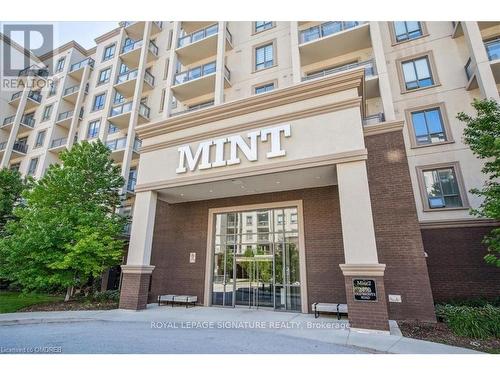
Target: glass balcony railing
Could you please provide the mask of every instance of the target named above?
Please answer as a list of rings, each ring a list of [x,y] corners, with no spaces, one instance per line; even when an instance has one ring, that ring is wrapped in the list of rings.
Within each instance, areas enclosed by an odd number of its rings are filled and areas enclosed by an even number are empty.
[[[63,96],[67,96],[72,94],[76,92],[80,89],[80,85],[76,85],[69,87],[64,90],[63,95]]]
[[[32,65],[27,67],[20,71],[19,70],[18,76],[37,76],[43,78],[44,78],[48,77],[49,73],[48,69],[46,68],[40,67],[36,65]]]
[[[314,26],[300,32],[300,43],[305,43],[319,39],[330,35],[335,34],[348,29],[353,28],[363,23],[359,21],[329,21],[316,26]]]
[[[231,79],[231,73],[229,69],[228,70],[227,66],[224,66],[224,73],[225,77],[229,82]]]
[[[178,48],[184,47],[213,35],[217,34],[218,30],[218,24],[214,24],[202,29],[194,32],[184,36],[178,38]]]
[[[380,123],[385,121],[385,116],[383,112],[382,112],[367,116],[363,118],[363,125],[372,125]]]
[[[74,111],[72,110],[64,112],[58,114],[57,118],[57,122],[65,120],[73,117],[74,113]]]
[[[215,73],[216,69],[216,62],[214,61],[188,70],[188,71],[177,73],[174,78],[174,85],[180,84],[191,81],[210,74]]]
[[[39,92],[35,91],[30,91],[28,95],[28,99],[29,98],[34,101],[41,104],[42,96]]]
[[[144,118],[149,119],[150,115],[150,108],[146,105],[144,103],[140,103],[139,110],[139,115],[143,116]]]
[[[324,77],[328,75],[334,74],[345,71],[361,67],[364,67],[365,73],[365,77],[371,77],[377,74],[376,73],[375,64],[373,60],[368,60],[366,61],[353,63],[344,65],[337,67],[327,69],[317,72],[309,74],[301,79],[305,81],[317,78]]]
[[[143,40],[139,40],[137,41],[129,42],[122,47],[122,49],[121,53],[124,54],[142,47],[143,43]],[[148,47],[149,51],[155,55],[156,57],[158,54],[159,49],[158,48],[154,42],[150,41]]]
[[[21,97],[22,93],[22,91],[18,91],[20,92],[17,92],[13,94],[12,93],[11,100],[12,101],[13,101]]]
[[[467,62],[464,67],[464,68],[466,75],[468,81],[470,81],[474,74],[474,67],[473,67],[471,58],[469,58]]]
[[[132,25],[136,23],[138,21],[123,21],[119,23],[120,26],[125,28]],[[162,21],[153,21],[153,23],[159,27],[161,29],[162,29],[163,23]]]
[[[190,112],[197,111],[197,110],[213,106],[214,105],[214,101],[213,100],[211,101],[206,102],[191,106],[188,109],[181,111],[176,112],[171,114],[171,116],[174,116],[184,114]]]
[[[136,78],[138,74],[138,70],[136,69],[123,73],[121,73],[117,78],[116,84],[119,84]]]
[[[500,59],[500,38],[497,38],[497,39],[489,41],[485,43],[484,43],[488,57],[489,60],[491,61],[495,60]]]
[[[24,115],[23,115],[21,119],[21,124],[28,127],[33,128],[35,125],[35,120],[32,116]]]
[[[1,142],[0,145],[0,150],[5,150],[5,149],[7,145],[7,141],[3,141],[5,142]]]
[[[128,137],[124,137],[120,138],[109,141],[106,142],[106,146],[112,151],[122,150],[126,148],[127,138]],[[135,139],[134,142],[133,148],[134,152],[139,150],[141,145],[141,141],[139,139]]]
[[[95,63],[94,59],[90,58],[88,58],[79,62],[72,64],[70,68],[70,72],[72,72],[82,68],[88,65],[89,66],[93,68]]]
[[[154,86],[155,81],[155,77],[150,73],[151,72],[145,71],[144,76],[144,80],[152,86]]]
[[[111,108],[110,115],[110,117],[118,116],[119,115],[130,112],[132,109],[132,101],[124,103],[117,105]]]
[[[3,125],[1,126],[9,125],[7,124],[12,124],[14,122],[15,116],[16,115],[14,115],[4,118]]]
[[[16,141],[13,146],[13,150],[18,152],[21,153],[25,154],[27,153],[28,145],[24,142],[20,142]]]
[[[60,138],[52,140],[50,149],[51,148],[55,148],[59,147],[64,146],[67,144],[67,137],[62,137],[64,138]]]

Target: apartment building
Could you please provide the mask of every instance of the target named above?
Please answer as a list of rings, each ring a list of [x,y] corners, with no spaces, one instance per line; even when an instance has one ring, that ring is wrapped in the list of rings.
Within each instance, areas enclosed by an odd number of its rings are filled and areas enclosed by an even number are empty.
[[[195,294],[204,305],[236,306],[310,312],[314,302],[347,303],[351,325],[362,328],[388,330],[387,318],[433,320],[433,300],[498,295],[499,271],[484,264],[482,238],[496,223],[471,217],[469,210],[482,202],[468,191],[483,184],[482,164],[462,142],[463,125],[455,118],[458,111],[472,112],[471,100],[483,97],[499,100],[500,64],[500,22],[291,22],[160,21],[154,22],[122,22],[117,28],[96,39],[96,48],[86,50],[73,41],[37,59],[48,67],[52,83],[39,90],[27,89],[2,97],[0,136],[1,167],[18,168],[22,173],[40,177],[51,163],[57,163],[60,151],[81,140],[100,139],[108,145],[126,180],[127,209],[133,216],[127,262],[122,267],[121,308],[142,309],[159,294]],[[41,70],[36,79],[48,81]]]

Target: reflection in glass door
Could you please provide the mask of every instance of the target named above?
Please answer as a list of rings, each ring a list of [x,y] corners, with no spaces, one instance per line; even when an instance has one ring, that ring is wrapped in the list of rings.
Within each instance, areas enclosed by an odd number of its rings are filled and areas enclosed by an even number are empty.
[[[281,208],[276,209],[236,212],[217,214],[215,218],[215,232],[213,266],[212,305],[237,306],[260,307],[297,311],[301,310],[299,260],[297,208]]]

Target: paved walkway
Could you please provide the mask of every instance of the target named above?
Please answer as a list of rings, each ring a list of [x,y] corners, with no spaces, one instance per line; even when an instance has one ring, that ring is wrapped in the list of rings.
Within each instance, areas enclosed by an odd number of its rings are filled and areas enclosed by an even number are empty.
[[[241,308],[231,309],[211,307],[196,307],[192,308],[159,306],[152,304],[147,309],[139,312],[124,310],[17,313],[0,315],[0,353],[15,352],[51,351],[66,353],[253,353],[353,353],[434,353],[438,354],[465,353],[478,353],[471,350],[407,338],[394,334],[363,333],[347,329],[345,320],[338,321],[331,317],[321,317],[315,320],[313,315]]]

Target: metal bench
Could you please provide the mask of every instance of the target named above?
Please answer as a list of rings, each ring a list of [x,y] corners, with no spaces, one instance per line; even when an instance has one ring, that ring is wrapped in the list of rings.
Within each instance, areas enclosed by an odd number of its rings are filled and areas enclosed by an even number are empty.
[[[343,304],[337,303],[339,304],[331,303],[312,303],[312,308],[314,312],[315,318],[319,317],[320,312],[327,312],[336,313],[337,315],[338,320],[340,320],[340,314],[347,314],[348,312],[347,304]]]
[[[185,304],[186,308],[190,305],[195,306],[197,302],[197,296],[185,295],[174,295],[170,294],[168,295],[159,295],[158,298],[158,305],[160,306],[162,302],[171,303],[172,307],[174,306],[174,303],[178,303]]]

